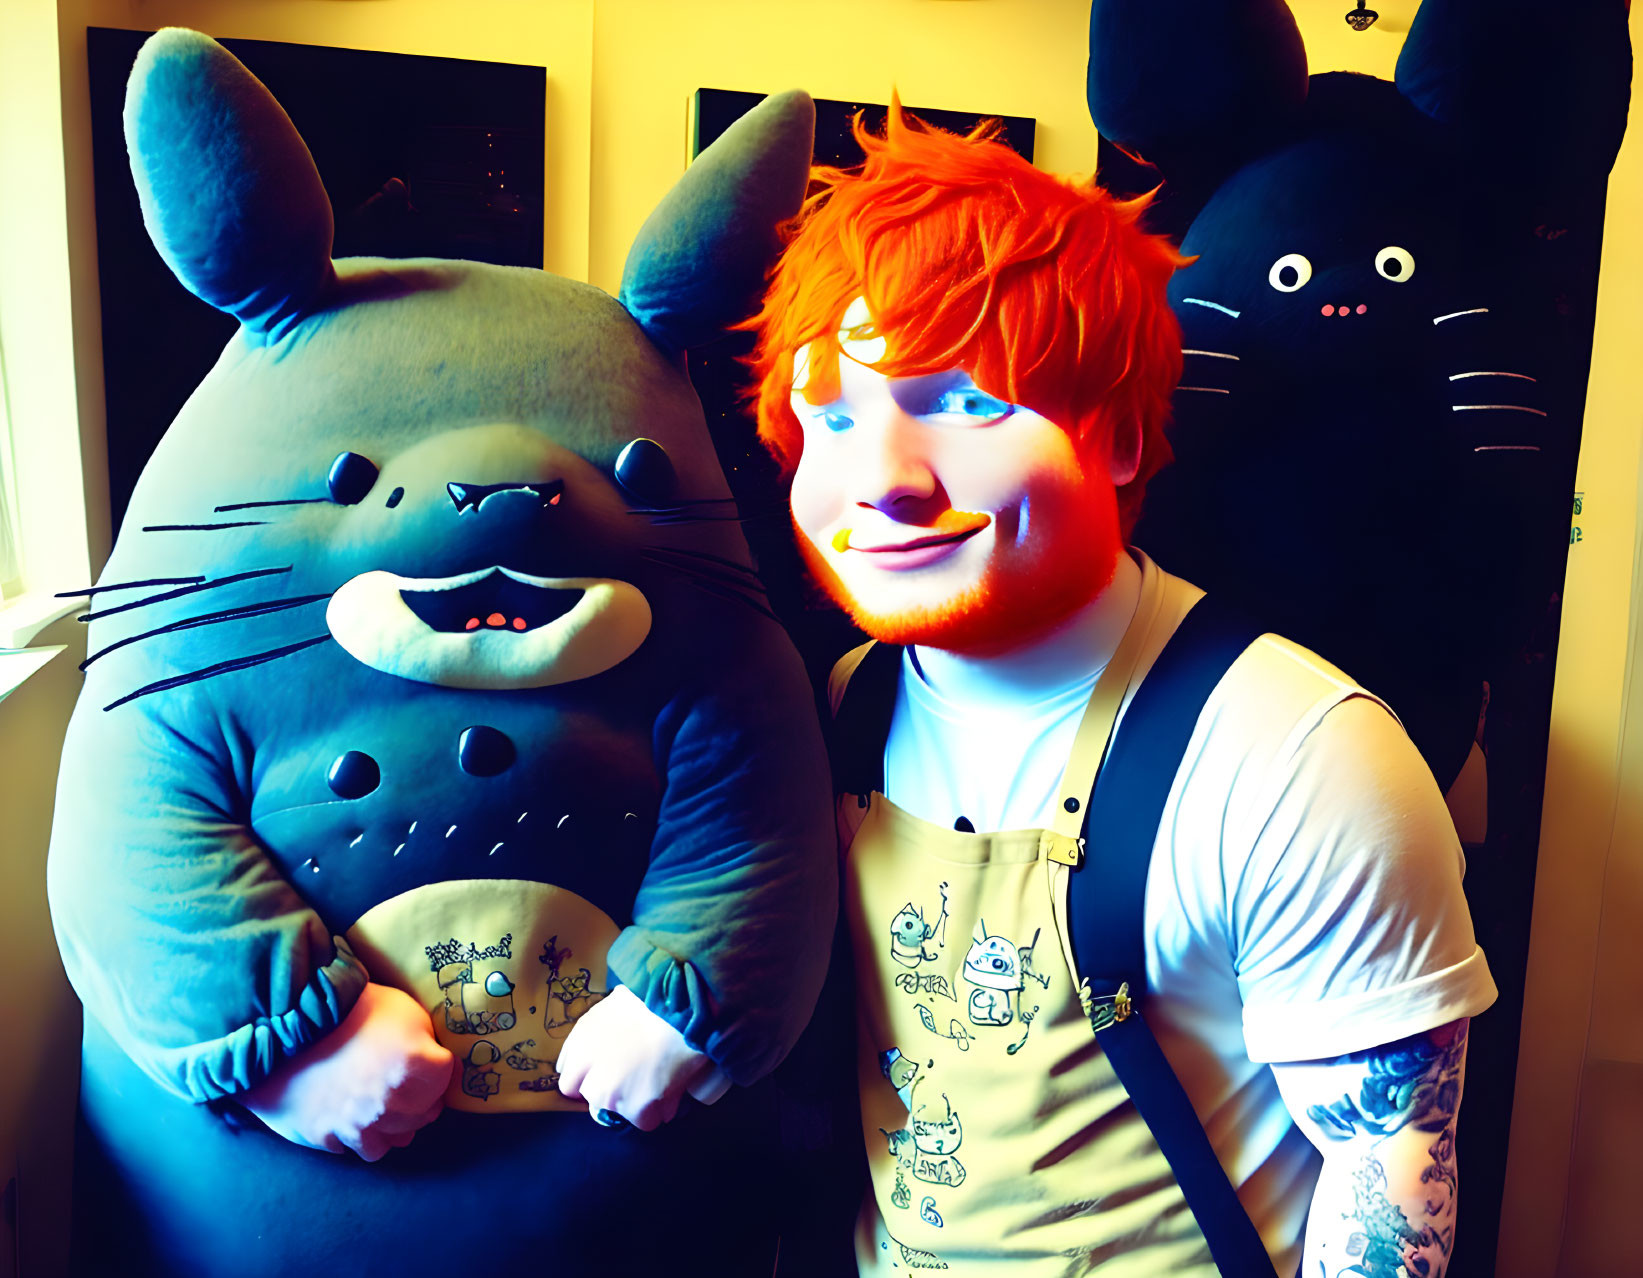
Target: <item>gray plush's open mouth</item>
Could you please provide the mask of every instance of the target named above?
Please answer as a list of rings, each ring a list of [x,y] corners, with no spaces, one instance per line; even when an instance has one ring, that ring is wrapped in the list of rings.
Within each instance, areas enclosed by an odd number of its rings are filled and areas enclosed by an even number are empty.
[[[486,629],[505,629],[524,633],[548,624],[569,613],[584,596],[584,590],[551,588],[520,581],[498,570],[493,570],[479,579],[450,589],[436,590],[401,589],[400,596],[416,617],[433,630],[454,633]]]

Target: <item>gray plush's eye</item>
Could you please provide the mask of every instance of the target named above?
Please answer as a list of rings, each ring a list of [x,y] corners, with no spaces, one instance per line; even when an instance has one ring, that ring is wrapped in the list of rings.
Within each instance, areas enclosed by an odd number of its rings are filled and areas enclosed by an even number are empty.
[[[676,476],[672,462],[663,446],[653,440],[641,437],[630,441],[618,455],[615,467],[615,477],[626,493],[637,502],[647,505],[663,504],[671,500],[674,494]]]
[[[345,450],[334,459],[327,476],[327,489],[331,500],[341,505],[355,505],[368,494],[379,474],[379,468],[371,461],[362,455]]]

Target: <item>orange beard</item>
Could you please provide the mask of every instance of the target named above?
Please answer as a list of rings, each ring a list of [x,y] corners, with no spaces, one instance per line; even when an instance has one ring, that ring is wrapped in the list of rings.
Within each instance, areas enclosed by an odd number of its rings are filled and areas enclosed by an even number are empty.
[[[863,632],[882,642],[901,645],[918,644],[957,652],[990,653],[1007,651],[1043,634],[1089,602],[1111,581],[1123,543],[1111,487],[1103,494],[1097,484],[1086,484],[1079,495],[1088,500],[1066,502],[1054,541],[1038,544],[1013,570],[1005,570],[995,555],[976,584],[936,605],[893,612],[874,612],[863,607],[805,534],[794,525],[799,549],[814,580]]]

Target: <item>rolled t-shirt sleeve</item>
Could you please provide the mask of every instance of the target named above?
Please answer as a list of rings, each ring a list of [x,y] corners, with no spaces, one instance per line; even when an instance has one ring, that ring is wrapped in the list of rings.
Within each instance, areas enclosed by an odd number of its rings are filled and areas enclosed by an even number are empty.
[[[1270,791],[1253,809],[1249,856],[1238,879],[1228,884],[1228,916],[1248,1054],[1254,1061],[1275,1062],[1329,1057],[1387,1042],[1483,1011],[1494,1000],[1496,988],[1476,939],[1462,889],[1463,857],[1447,808],[1425,763],[1391,714],[1372,698],[1353,695],[1326,709],[1269,779]]]

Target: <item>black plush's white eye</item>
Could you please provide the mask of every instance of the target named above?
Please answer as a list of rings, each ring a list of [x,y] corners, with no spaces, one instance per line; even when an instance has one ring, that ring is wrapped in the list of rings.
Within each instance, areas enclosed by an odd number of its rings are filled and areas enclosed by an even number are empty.
[[[1407,282],[1413,275],[1415,268],[1414,256],[1406,249],[1396,246],[1386,246],[1378,252],[1375,259],[1375,267],[1378,274],[1392,282],[1401,283]]]
[[[1269,270],[1268,281],[1273,288],[1281,292],[1290,293],[1297,291],[1306,285],[1312,277],[1312,265],[1308,258],[1299,253],[1288,253],[1276,260]]]

